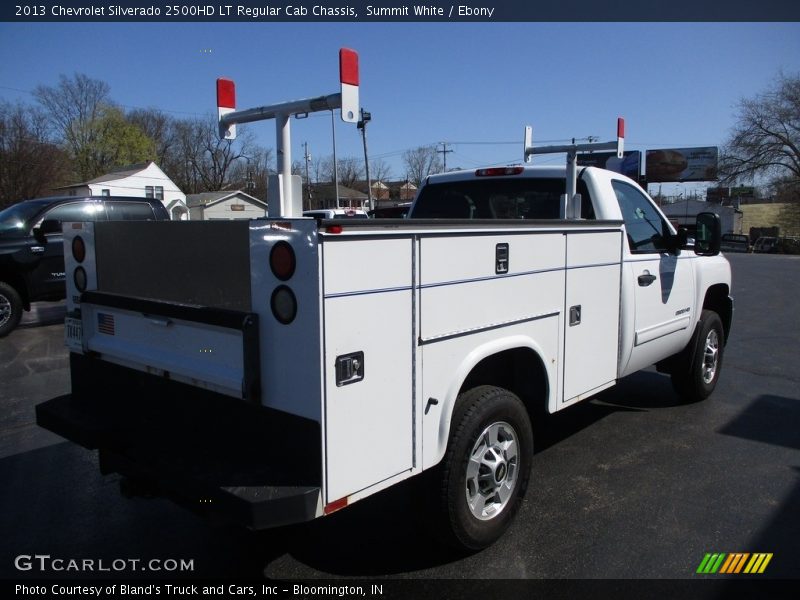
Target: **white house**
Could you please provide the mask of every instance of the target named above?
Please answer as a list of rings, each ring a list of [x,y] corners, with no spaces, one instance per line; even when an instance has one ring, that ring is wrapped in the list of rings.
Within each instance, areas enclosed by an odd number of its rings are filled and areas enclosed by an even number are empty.
[[[189,208],[191,220],[214,220],[249,219],[265,217],[267,212],[267,203],[256,198],[242,191],[220,191],[195,194],[191,194],[186,197],[186,203]]]
[[[85,182],[55,189],[67,191],[68,195],[77,196],[91,195],[102,196],[129,196],[155,198],[161,200],[169,212],[172,220],[187,220],[189,216],[189,210],[186,204],[186,196],[153,161],[146,163],[121,167],[107,174]]]

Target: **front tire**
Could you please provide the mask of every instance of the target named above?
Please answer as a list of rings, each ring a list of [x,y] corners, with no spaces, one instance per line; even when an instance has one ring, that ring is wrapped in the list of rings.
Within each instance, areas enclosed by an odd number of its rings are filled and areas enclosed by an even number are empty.
[[[445,541],[454,547],[473,551],[488,547],[507,530],[520,506],[528,484],[533,447],[533,434],[527,411],[518,397],[505,389],[491,386],[480,386],[460,394],[453,416],[449,444],[441,467],[440,490],[440,530]]]
[[[0,282],[0,338],[7,335],[19,324],[23,311],[23,302],[18,292],[11,286],[4,282]]]
[[[694,339],[694,346],[687,348],[687,352],[691,352],[688,368],[673,371],[671,378],[674,390],[684,399],[693,402],[704,400],[714,391],[721,372],[724,346],[724,329],[720,318],[717,313],[709,310],[703,310],[697,326],[697,335]]]

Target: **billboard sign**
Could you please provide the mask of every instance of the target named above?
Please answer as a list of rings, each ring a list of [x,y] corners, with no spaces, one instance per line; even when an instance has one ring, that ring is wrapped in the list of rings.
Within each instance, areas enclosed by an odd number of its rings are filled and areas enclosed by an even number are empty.
[[[646,150],[645,175],[648,183],[669,182],[712,181],[717,179],[718,157],[718,147],[698,147],[694,148],[666,149]]]
[[[607,169],[624,175],[638,182],[641,169],[641,152],[637,151],[624,151],[622,159],[617,158],[616,152],[604,152],[582,153],[577,155],[577,164],[580,166],[589,166]]]

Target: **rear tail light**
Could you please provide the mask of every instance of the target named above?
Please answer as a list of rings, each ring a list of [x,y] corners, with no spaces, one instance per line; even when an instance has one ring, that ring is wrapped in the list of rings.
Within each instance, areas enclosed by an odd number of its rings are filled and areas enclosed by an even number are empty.
[[[86,256],[86,248],[85,243],[80,236],[76,236],[72,242],[72,253],[73,257],[78,263],[82,263]]]
[[[281,285],[274,290],[271,299],[271,307],[273,314],[278,321],[285,325],[289,324],[295,319],[297,312],[297,301],[295,296],[291,289],[285,285]]]
[[[87,286],[87,276],[86,272],[83,267],[77,267],[74,272],[73,280],[76,288],[81,293],[85,291]]]
[[[523,173],[524,168],[520,166],[516,167],[501,167],[480,169],[476,170],[475,175],[480,177],[493,176],[497,176],[518,175]]]
[[[296,267],[296,259],[294,251],[291,245],[284,241],[278,241],[272,248],[270,255],[270,266],[275,277],[282,281],[286,281],[291,278],[295,271]]]

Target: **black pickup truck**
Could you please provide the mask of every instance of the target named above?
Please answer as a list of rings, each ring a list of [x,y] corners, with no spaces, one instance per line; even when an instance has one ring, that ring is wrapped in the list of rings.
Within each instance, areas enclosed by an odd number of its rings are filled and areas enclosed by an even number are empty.
[[[131,220],[169,220],[169,213],[159,200],[137,197],[88,196],[67,196],[26,200],[10,206],[0,212],[0,337],[7,335],[19,324],[23,310],[30,310],[31,301],[58,300],[65,298],[62,222],[80,221]]]

